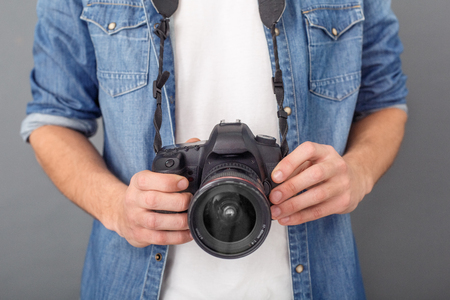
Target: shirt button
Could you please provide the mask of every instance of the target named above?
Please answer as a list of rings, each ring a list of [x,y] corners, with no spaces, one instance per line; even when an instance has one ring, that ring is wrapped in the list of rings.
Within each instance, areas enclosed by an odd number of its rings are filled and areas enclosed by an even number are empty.
[[[302,273],[304,270],[304,266],[300,264],[295,268],[295,271],[298,273]]]
[[[293,110],[289,107],[287,106],[285,107],[284,108],[285,113],[286,112],[288,116],[291,115],[292,111]]]
[[[335,36],[339,35],[338,34],[338,32],[336,28],[332,28],[332,34]]]
[[[109,24],[108,27],[109,30],[114,30],[116,27],[116,23],[113,22]]]
[[[155,260],[157,261],[161,261],[162,259],[162,254],[158,253],[155,255]]]
[[[279,36],[280,32],[278,28],[275,28],[275,35],[278,36]]]

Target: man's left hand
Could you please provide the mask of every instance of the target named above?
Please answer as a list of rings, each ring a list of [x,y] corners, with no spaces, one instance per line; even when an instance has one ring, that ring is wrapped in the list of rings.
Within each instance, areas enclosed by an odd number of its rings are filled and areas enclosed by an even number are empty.
[[[271,208],[273,219],[278,220],[281,225],[296,225],[334,214],[344,214],[353,211],[371,188],[367,186],[367,181],[358,166],[338,154],[332,146],[325,145],[309,142],[305,142],[298,147],[281,161],[272,173],[273,181],[280,184],[271,193],[269,199],[274,204]]]

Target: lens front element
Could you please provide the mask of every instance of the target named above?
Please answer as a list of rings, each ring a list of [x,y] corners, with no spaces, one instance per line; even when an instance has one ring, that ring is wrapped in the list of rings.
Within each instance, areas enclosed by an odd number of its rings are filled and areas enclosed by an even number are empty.
[[[219,241],[228,243],[237,242],[248,236],[252,231],[256,223],[256,212],[251,202],[244,196],[236,192],[221,192],[214,196],[212,200],[207,202],[203,214],[203,218],[204,224],[208,233]]]
[[[231,259],[245,256],[255,251],[266,238],[270,228],[271,219],[269,202],[263,193],[258,179],[254,180],[246,176],[241,176],[240,171],[232,172],[228,170],[219,176],[215,176],[200,188],[194,196],[188,211],[189,227],[197,244],[205,251],[217,257]]]

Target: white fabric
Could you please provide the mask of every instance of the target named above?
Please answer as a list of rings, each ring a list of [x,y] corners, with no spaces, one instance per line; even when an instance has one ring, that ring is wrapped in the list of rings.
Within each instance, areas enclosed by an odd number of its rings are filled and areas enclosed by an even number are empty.
[[[208,139],[212,128],[222,120],[231,121],[238,119],[247,124],[254,134],[264,134],[279,137],[276,109],[276,103],[271,84],[272,72],[267,44],[259,14],[256,0],[190,0],[181,2],[172,22],[175,57],[176,89],[176,119],[177,125],[176,142],[181,143],[193,137],[203,140]],[[216,258],[204,252],[193,242],[182,245],[170,246],[160,297],[165,300],[182,299],[292,299],[292,292],[286,228],[274,221],[268,237],[262,246],[255,252],[246,257],[235,260],[228,260]]]
[[[190,0],[180,2],[172,23],[174,30],[175,46],[176,100],[176,139],[178,143],[194,137],[204,140],[208,139],[212,128],[222,120],[231,121],[238,119],[247,124],[254,134],[264,134],[279,137],[276,113],[276,100],[272,90],[272,74],[267,43],[265,38],[256,0]]]

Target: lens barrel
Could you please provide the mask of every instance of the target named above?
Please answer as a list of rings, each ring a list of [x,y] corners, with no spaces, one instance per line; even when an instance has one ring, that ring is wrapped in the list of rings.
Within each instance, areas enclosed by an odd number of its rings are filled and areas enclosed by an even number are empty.
[[[206,178],[201,186],[195,194],[188,211],[188,217],[189,227],[196,242],[201,248],[211,255],[222,258],[231,259],[243,257],[255,251],[263,243],[269,232],[271,223],[270,204],[264,193],[260,179],[254,171],[246,166],[236,163],[227,163],[215,168]]]

